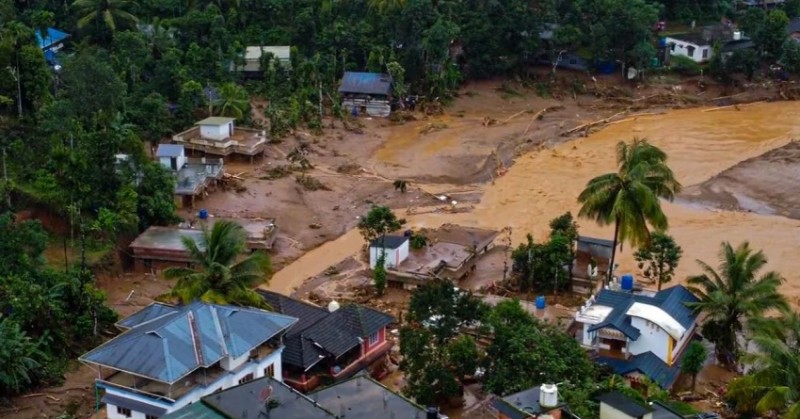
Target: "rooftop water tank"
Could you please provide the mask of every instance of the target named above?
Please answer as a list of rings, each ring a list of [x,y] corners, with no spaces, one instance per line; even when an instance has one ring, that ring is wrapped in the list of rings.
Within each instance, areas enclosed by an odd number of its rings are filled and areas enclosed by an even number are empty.
[[[741,40],[742,36],[742,33],[739,31],[734,31],[733,34],[733,39],[734,41],[738,41]]]
[[[340,304],[334,300],[333,300],[328,304],[328,308],[329,312],[333,312],[339,309],[340,308]]]
[[[545,297],[543,296],[537,296],[535,300],[535,303],[536,309],[541,310],[545,309],[546,303]]]
[[[201,220],[204,220],[208,218],[208,213],[206,209],[201,209],[198,215]]]
[[[632,274],[626,274],[621,276],[621,289],[624,291],[629,291],[633,290],[634,284],[634,278]]]
[[[557,406],[558,402],[558,387],[554,384],[542,384],[540,387],[539,402],[540,406],[545,407],[553,407]]]

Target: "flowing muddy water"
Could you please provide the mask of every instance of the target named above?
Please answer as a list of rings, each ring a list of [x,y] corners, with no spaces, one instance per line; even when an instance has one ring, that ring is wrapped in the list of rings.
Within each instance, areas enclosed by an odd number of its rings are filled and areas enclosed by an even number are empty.
[[[410,227],[436,227],[445,222],[499,229],[511,226],[513,244],[518,244],[530,232],[539,240],[546,238],[549,220],[566,211],[576,213],[579,207],[576,198],[589,179],[615,169],[615,144],[634,137],[647,138],[669,154],[669,163],[684,186],[696,185],[741,162],[787,144],[793,138],[800,139],[800,102],[781,102],[756,104],[723,110],[707,111],[696,109],[682,110],[616,123],[587,137],[567,142],[546,150],[532,152],[519,157],[507,173],[492,184],[483,186],[485,193],[474,211],[468,213],[409,215],[397,211],[408,220]],[[677,202],[663,204],[670,221],[669,231],[684,249],[684,258],[675,277],[679,280],[698,272],[696,258],[716,266],[720,242],[727,241],[737,244],[747,239],[755,249],[763,249],[769,260],[768,268],[781,272],[788,280],[781,290],[800,306],[800,258],[795,256],[795,250],[800,248],[800,221],[776,216],[718,210]],[[270,288],[286,292],[356,251],[363,245],[356,230],[351,232],[308,253],[273,277]],[[579,220],[581,234],[611,238],[611,227],[600,227],[587,220]],[[619,259],[621,271],[636,271],[631,251],[626,245]],[[384,145],[385,149],[395,149],[397,135]],[[386,158],[391,154],[378,150],[377,159]],[[419,156],[418,162],[430,162],[430,156]],[[446,149],[434,147],[435,153],[447,153]],[[424,165],[419,165],[420,173],[426,170]]]

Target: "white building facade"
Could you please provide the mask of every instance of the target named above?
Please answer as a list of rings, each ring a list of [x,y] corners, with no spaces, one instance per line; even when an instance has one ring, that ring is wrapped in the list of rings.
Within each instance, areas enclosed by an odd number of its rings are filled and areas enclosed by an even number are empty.
[[[392,236],[386,236],[385,240],[379,238],[372,241],[369,248],[370,258],[370,268],[374,269],[381,255],[385,255],[385,268],[395,268],[408,258],[409,254],[409,245],[410,241],[408,237]]]

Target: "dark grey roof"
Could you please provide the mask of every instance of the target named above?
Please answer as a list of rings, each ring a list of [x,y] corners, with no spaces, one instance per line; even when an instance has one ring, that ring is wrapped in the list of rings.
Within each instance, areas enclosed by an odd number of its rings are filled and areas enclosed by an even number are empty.
[[[597,296],[596,304],[612,307],[612,311],[604,321],[590,327],[589,332],[607,327],[611,327],[618,330],[631,339],[637,339],[640,334],[639,330],[632,326],[630,322],[630,317],[626,314],[631,305],[635,302],[653,305],[660,308],[670,315],[685,328],[689,330],[698,316],[685,304],[700,300],[681,284],[665,289],[652,296],[603,289]]]
[[[120,328],[129,329],[137,325],[153,320],[166,314],[174,312],[179,309],[174,306],[157,302],[155,302],[130,316],[118,321],[115,325]]]
[[[387,95],[391,92],[392,80],[388,74],[360,72],[345,72],[339,90],[340,93],[350,93],[374,95]]]
[[[650,406],[653,410],[652,419],[683,419],[684,416],[658,401],[653,401]]]
[[[671,388],[680,373],[680,365],[686,351],[683,351],[677,360],[670,366],[650,351],[634,356],[626,360],[608,357],[598,357],[597,363],[608,365],[618,374],[624,376],[633,372],[638,372],[646,376],[656,383],[662,388],[667,389]]]
[[[306,396],[294,390],[285,384],[270,377],[265,377],[204,397],[201,402],[231,418],[260,418],[301,419],[334,418],[335,415]],[[267,405],[261,401],[262,393],[269,393],[268,400],[275,401],[274,406],[267,413]]]
[[[598,400],[622,412],[631,417],[640,418],[644,416],[644,415],[653,411],[653,409],[641,405],[632,399],[617,391],[615,391],[599,396]]]
[[[724,53],[729,52],[733,52],[737,50],[747,49],[754,48],[755,46],[754,42],[748,39],[741,39],[743,40],[725,42],[720,51]]]
[[[192,403],[165,416],[162,416],[158,419],[228,419],[227,417],[216,411],[207,405],[201,402]]]
[[[413,402],[390,390],[367,376],[359,375],[309,394],[311,398],[321,405],[340,417],[351,418],[404,418],[425,417],[425,410]]]
[[[359,338],[364,339],[393,322],[393,317],[379,311],[359,305],[346,305],[331,313],[320,307],[269,291],[259,290],[260,295],[271,305],[273,310],[299,319],[297,323],[288,329],[284,337],[284,350],[282,356],[282,363],[306,369],[311,367],[327,356],[338,357],[360,344]]]
[[[613,241],[604,239],[597,238],[586,236],[578,236],[577,240],[579,244],[582,243],[606,247],[610,248],[613,247]]]
[[[179,144],[159,144],[156,153],[156,157],[178,157],[184,153],[184,146]]]
[[[80,357],[81,361],[115,369],[166,383],[174,383],[184,376],[201,367],[208,367],[228,356],[240,357],[283,331],[296,322],[296,318],[257,309],[217,305],[200,302],[195,302],[189,305],[178,307],[174,311],[140,324]]]
[[[139,412],[146,414],[144,415],[160,416],[166,413],[166,409],[146,403],[124,397],[111,394],[105,394],[101,400],[102,403],[109,404]]]
[[[370,242],[370,247],[377,247],[379,248],[385,245],[385,249],[396,249],[402,246],[405,242],[409,240],[409,237],[404,236],[392,235],[386,235],[385,238],[381,237],[375,239]]]
[[[534,415],[538,415],[564,406],[564,403],[559,401],[558,406],[551,408],[542,408],[539,403],[540,393],[540,387],[536,386],[531,388],[512,394],[502,398],[495,398],[492,402],[492,406],[510,419],[524,419]]]

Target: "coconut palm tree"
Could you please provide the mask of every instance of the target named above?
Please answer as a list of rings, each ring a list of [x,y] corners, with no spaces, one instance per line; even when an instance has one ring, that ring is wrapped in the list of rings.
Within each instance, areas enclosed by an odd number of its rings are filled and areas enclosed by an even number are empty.
[[[165,300],[177,300],[184,304],[198,299],[207,302],[222,304],[234,304],[266,308],[266,302],[251,288],[256,285],[262,283],[271,272],[270,260],[265,253],[256,252],[238,261],[236,260],[246,248],[246,233],[240,225],[231,221],[220,221],[215,223],[210,231],[204,228],[202,241],[200,246],[189,237],[182,237],[182,243],[198,268],[173,267],[164,270],[164,276],[168,279],[177,279],[177,283],[170,292],[161,297]]]
[[[617,244],[627,242],[634,247],[648,242],[650,236],[648,224],[659,231],[667,230],[668,224],[667,219],[661,208],[659,198],[663,198],[671,201],[676,193],[680,191],[681,186],[666,163],[667,157],[664,152],[644,139],[634,139],[631,143],[619,142],[617,146],[617,172],[605,174],[591,179],[577,199],[582,205],[578,216],[593,219],[600,225],[614,225],[614,239],[608,275],[609,280],[613,272]]]
[[[237,119],[241,119],[250,106],[248,95],[244,89],[234,83],[226,83],[220,86],[218,93],[219,97],[213,104],[216,110],[220,115],[233,117]]]
[[[794,312],[782,318],[757,321],[758,327],[754,328],[755,334],[753,341],[756,351],[744,356],[745,362],[753,367],[752,372],[733,381],[728,387],[728,396],[735,401],[737,410],[762,414],[775,410],[781,417],[791,419],[800,419],[800,314]]]
[[[697,260],[704,273],[688,278],[689,288],[701,301],[688,304],[697,312],[704,312],[707,316],[703,329],[703,335],[715,344],[717,358],[724,364],[734,366],[738,361],[740,352],[738,336],[743,330],[745,321],[758,318],[770,310],[788,311],[787,300],[779,293],[778,288],[784,280],[780,274],[774,271],[767,272],[757,278],[758,272],[767,264],[767,258],[761,251],[755,252],[751,249],[748,242],[741,243],[734,249],[729,242],[722,242],[719,268],[715,270],[704,262]]]
[[[126,27],[131,27],[138,23],[138,18],[128,11],[137,6],[136,2],[129,0],[77,0],[71,5],[81,17],[77,22],[77,26],[82,29],[92,22],[101,22],[109,31],[114,32],[121,26]]]

